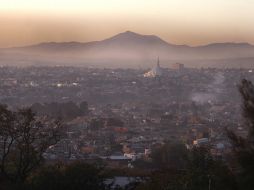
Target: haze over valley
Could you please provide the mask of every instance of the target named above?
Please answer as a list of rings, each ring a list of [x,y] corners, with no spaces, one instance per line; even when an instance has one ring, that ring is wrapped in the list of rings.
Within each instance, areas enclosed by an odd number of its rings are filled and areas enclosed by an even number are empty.
[[[188,67],[207,67],[230,68],[254,67],[252,66],[254,59],[254,46],[247,43],[234,43],[230,42],[224,43],[216,43],[200,46],[177,45],[165,41],[159,37],[154,35],[144,35],[136,33],[130,31],[126,31],[104,40],[83,43],[79,42],[47,42],[24,47],[4,48],[0,50],[0,65],[25,66],[54,66],[58,65],[67,66],[74,66],[97,67],[102,68],[106,67],[131,68],[145,68],[153,66],[157,57],[160,57],[162,66],[168,67],[177,62],[183,63]]]
[[[170,190],[254,190],[254,185],[254,16],[254,0],[18,0],[0,0],[0,167],[0,190]]]

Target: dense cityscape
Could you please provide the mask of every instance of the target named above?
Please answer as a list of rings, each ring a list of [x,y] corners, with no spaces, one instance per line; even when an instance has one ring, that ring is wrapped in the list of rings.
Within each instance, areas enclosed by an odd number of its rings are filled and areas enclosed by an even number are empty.
[[[0,102],[7,105],[13,109],[31,106],[34,112],[40,115],[46,115],[57,118],[62,118],[65,126],[65,137],[55,145],[49,148],[44,156],[48,160],[72,160],[101,158],[112,163],[117,163],[117,167],[135,167],[131,163],[138,159],[147,160],[153,148],[162,145],[166,142],[182,142],[189,148],[203,144],[209,144],[213,155],[225,159],[230,151],[230,144],[225,133],[226,128],[236,131],[237,134],[246,135],[247,131],[244,126],[241,115],[241,101],[237,86],[243,77],[253,79],[252,70],[240,69],[218,69],[206,68],[200,69],[176,67],[167,69],[156,66],[152,69],[157,69],[154,76],[146,77],[147,70],[78,68],[70,67],[29,67],[25,68],[7,67],[0,68],[1,93]]]
[[[16,185],[22,184],[22,189],[39,189],[44,188],[55,189],[64,188],[70,189],[77,183],[77,188],[82,188],[82,184],[92,189],[137,190],[164,189],[168,184],[171,190],[197,188],[234,189],[238,179],[243,183],[240,177],[234,178],[242,170],[237,163],[237,155],[245,155],[250,153],[238,153],[236,146],[246,146],[239,144],[250,136],[251,116],[251,104],[243,101],[252,97],[252,83],[254,77],[252,69],[212,68],[187,68],[184,64],[178,63],[173,64],[168,68],[161,67],[159,57],[151,69],[120,69],[53,66],[55,67],[19,67],[1,66],[0,71],[0,103],[2,174],[3,180],[8,179],[15,185],[7,185],[8,189],[17,189]],[[82,181],[74,182],[69,175],[73,175]],[[9,169],[12,163],[17,163],[16,170]],[[93,185],[89,185],[90,178],[97,181]],[[49,178],[56,175],[59,179]],[[243,159],[243,163],[252,161]],[[249,185],[241,185],[244,189]],[[59,184],[59,180],[66,183]]]
[[[253,22],[254,1],[226,0],[94,0],[14,0],[8,1],[0,0],[0,190],[254,190],[254,27]]]

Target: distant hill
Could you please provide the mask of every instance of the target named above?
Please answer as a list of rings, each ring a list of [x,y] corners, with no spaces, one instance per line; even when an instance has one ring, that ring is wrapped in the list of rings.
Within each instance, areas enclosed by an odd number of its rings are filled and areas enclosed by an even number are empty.
[[[30,46],[0,49],[0,65],[56,65],[79,66],[110,67],[149,67],[153,65],[158,56],[160,56],[162,66],[168,66],[175,62],[181,62],[189,66],[202,66],[206,67],[210,65],[217,67],[232,67],[248,65],[248,67],[252,66],[254,58],[254,46],[247,43],[215,43],[202,46],[192,47],[184,45],[177,45],[169,43],[154,35],[142,35],[127,30],[126,32],[118,34],[110,38],[100,41],[96,41],[84,43],[76,42],[64,42],[60,43],[52,42],[43,43]]]

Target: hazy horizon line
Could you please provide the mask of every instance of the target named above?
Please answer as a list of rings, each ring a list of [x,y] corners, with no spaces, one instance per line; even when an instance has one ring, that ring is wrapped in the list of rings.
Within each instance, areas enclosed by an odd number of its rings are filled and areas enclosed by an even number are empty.
[[[18,48],[34,46],[44,44],[57,43],[55,44],[66,43],[78,43],[82,44],[94,42],[100,42],[114,37],[120,34],[129,32],[134,33],[138,35],[145,36],[155,36],[159,38],[165,42],[172,45],[182,46],[193,47],[193,48],[198,47],[202,47],[214,44],[247,44],[253,46],[254,46],[254,44],[251,43],[247,41],[243,41],[239,42],[235,41],[215,41],[207,43],[197,45],[181,44],[174,43],[168,42],[169,41],[163,39],[159,36],[155,34],[143,34],[135,32],[128,30],[123,31],[125,32],[116,33],[115,35],[105,38],[99,40],[83,41],[77,41],[73,40],[67,41],[41,41],[37,43],[26,44],[22,45],[2,47],[0,47],[0,49],[7,49]]]

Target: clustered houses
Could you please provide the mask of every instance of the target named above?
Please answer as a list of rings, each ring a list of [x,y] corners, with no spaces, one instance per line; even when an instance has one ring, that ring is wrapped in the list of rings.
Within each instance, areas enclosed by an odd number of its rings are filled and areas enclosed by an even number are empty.
[[[12,108],[32,105],[36,103],[65,102],[71,101],[77,103],[84,101],[88,102],[89,113],[64,121],[65,129],[65,134],[59,143],[49,148],[44,157],[49,160],[72,160],[83,159],[87,160],[102,159],[106,161],[113,167],[125,166],[133,168],[132,161],[140,159],[149,160],[151,152],[154,148],[160,146],[166,142],[182,141],[188,147],[208,145],[213,155],[219,158],[225,158],[230,149],[230,145],[225,134],[225,128],[229,128],[242,135],[247,135],[241,116],[241,99],[236,88],[243,76],[251,81],[254,77],[253,73],[246,69],[190,69],[186,68],[178,70],[174,69],[162,69],[159,76],[153,77],[143,77],[147,70],[121,69],[104,69],[61,67],[33,67],[23,68],[1,67],[0,72],[0,102],[7,104]]]

